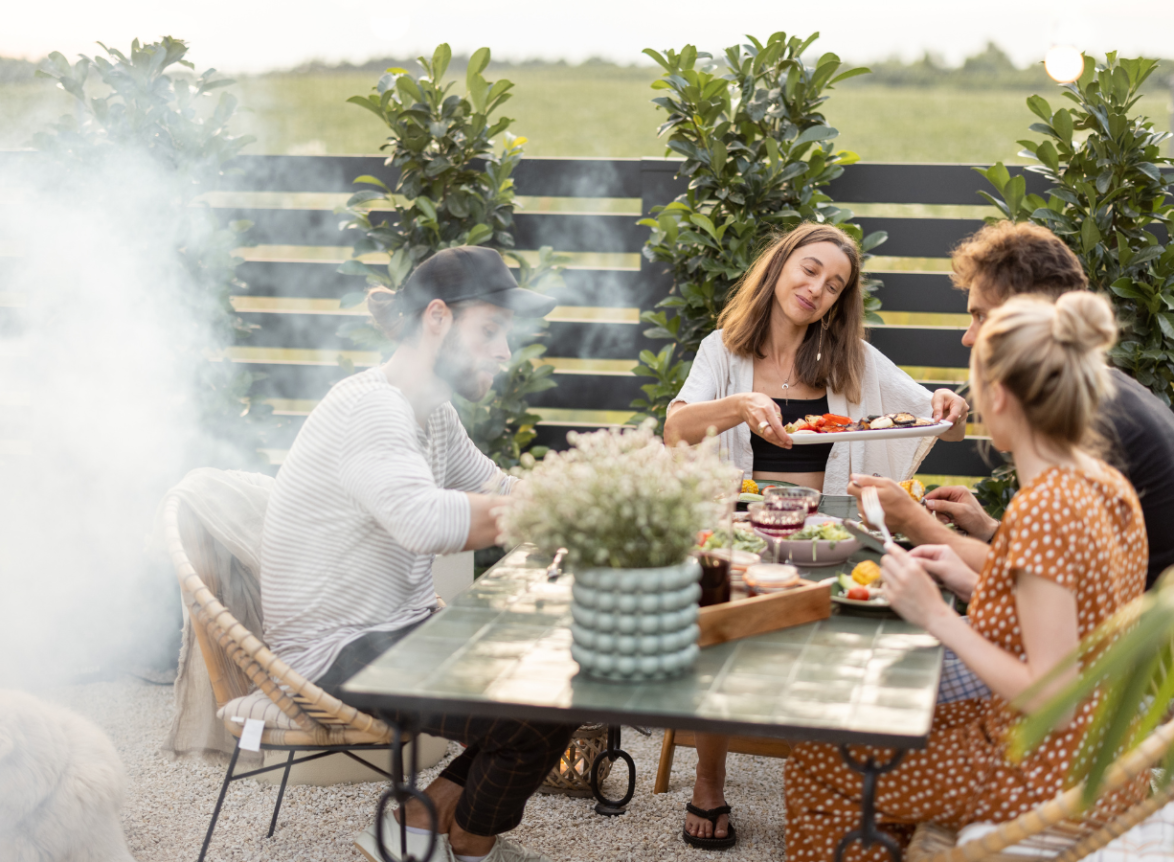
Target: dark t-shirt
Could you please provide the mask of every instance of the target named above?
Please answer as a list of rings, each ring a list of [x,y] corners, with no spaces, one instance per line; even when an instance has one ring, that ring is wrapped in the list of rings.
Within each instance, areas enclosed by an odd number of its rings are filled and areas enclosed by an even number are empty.
[[[1174,413],[1146,388],[1117,369],[1110,369],[1117,391],[1116,396],[1105,404],[1101,411],[1099,429],[1116,451],[1117,458],[1110,458],[1129,478],[1137,492],[1144,515],[1149,544],[1149,562],[1147,576],[1147,590],[1162,572],[1174,563]]]

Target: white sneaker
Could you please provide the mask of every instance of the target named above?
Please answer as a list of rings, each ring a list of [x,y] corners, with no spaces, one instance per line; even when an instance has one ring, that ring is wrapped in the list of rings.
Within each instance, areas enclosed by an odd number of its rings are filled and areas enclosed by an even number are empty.
[[[407,849],[409,854],[419,862],[455,862],[448,834],[438,834],[432,855],[426,860],[423,855],[427,851],[429,836],[408,832],[407,837]],[[355,847],[371,862],[384,862],[378,851],[374,823],[355,836]],[[384,832],[385,845],[390,857],[400,860],[400,845],[398,824],[392,817],[388,817]],[[506,857],[512,862],[513,857]]]
[[[499,835],[490,853],[485,857],[484,862],[554,862],[550,858],[541,853],[530,849],[518,843]]]

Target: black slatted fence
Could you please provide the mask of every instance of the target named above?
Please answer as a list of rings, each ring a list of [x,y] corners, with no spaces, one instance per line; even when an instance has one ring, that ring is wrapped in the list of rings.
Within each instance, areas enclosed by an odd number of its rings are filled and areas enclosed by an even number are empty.
[[[639,255],[649,231],[635,222],[655,205],[667,203],[684,188],[675,177],[677,162],[660,159],[534,159],[523,159],[514,175],[517,192],[541,205],[516,215],[518,250],[534,250],[547,245],[574,257],[549,325],[548,352],[559,386],[532,399],[542,417],[538,442],[561,448],[569,428],[587,429],[624,422],[644,380],[630,374],[640,350],[665,345],[645,337],[638,316],[668,294],[672,279]],[[229,358],[267,376],[260,386],[279,412],[302,417],[345,372],[339,359],[362,367],[379,359],[335,334],[347,317],[337,300],[364,287],[363,278],[338,274],[338,265],[349,256],[350,235],[339,230],[341,218],[332,211],[354,188],[353,179],[367,173],[393,181],[380,156],[243,156],[232,165],[232,173],[211,202],[223,216],[254,222],[239,274],[247,288],[232,301],[254,332],[230,351]],[[922,315],[965,315],[966,301],[939,266],[884,271],[886,258],[946,258],[954,245],[981,226],[981,219],[866,216],[855,219],[866,232],[885,230],[890,239],[875,252],[884,256],[873,273],[885,282],[879,293],[888,322],[870,329],[871,342],[929,388],[958,383],[968,362],[968,351],[960,345],[962,321],[919,323]],[[850,166],[828,191],[837,204],[984,205],[977,192],[988,184],[968,165],[862,164]],[[930,475],[976,476],[990,472],[975,439],[936,446],[922,469]],[[582,213],[540,206],[549,198],[622,199],[623,212],[590,212],[598,201],[583,200]],[[1028,173],[1028,190],[1044,191],[1043,181]],[[7,153],[5,160],[26,158],[24,153]],[[301,423],[294,421],[287,444]]]

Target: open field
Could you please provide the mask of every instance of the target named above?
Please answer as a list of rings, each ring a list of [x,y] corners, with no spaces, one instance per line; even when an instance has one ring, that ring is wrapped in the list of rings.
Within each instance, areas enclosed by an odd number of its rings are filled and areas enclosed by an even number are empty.
[[[875,86],[857,85],[834,90],[825,110],[830,122],[842,131],[838,143],[869,161],[924,162],[968,162],[1017,161],[1018,139],[1037,136],[1027,129],[1034,119],[1024,104],[1029,91]],[[648,85],[657,77],[654,69],[583,65],[576,67],[550,66],[513,68],[503,73],[517,86],[503,113],[515,120],[511,131],[527,137],[526,154],[534,156],[640,157],[664,155],[663,143],[655,136],[662,115],[649,100],[655,95]],[[259,138],[247,151],[257,153],[311,154],[376,152],[385,138],[385,129],[374,115],[345,102],[349,96],[368,93],[378,76],[354,73],[278,74],[240,79],[233,89],[247,112],[239,115],[233,129]],[[71,109],[71,99],[47,81],[0,86],[0,149],[24,146],[34,130]],[[1151,116],[1159,129],[1169,129],[1166,95],[1160,93],[1143,96],[1137,109]],[[1057,107],[1062,101],[1057,90],[1042,93]]]

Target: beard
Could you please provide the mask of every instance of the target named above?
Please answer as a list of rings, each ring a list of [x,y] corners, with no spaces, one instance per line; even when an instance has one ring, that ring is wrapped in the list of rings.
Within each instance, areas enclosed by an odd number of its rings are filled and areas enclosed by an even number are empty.
[[[478,362],[469,352],[456,325],[446,334],[439,351],[434,369],[434,373],[452,388],[454,392],[469,401],[480,401],[487,393],[498,370],[497,363]]]

